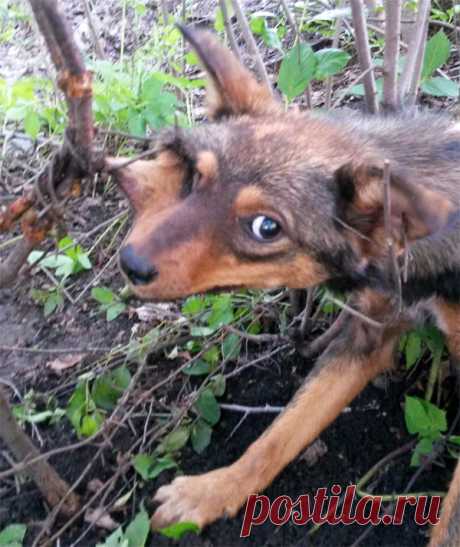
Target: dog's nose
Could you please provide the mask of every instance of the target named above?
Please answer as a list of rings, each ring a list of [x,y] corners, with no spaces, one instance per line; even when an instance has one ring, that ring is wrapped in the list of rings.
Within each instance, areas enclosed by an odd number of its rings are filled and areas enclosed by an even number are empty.
[[[149,263],[147,259],[136,254],[132,245],[129,244],[120,250],[120,267],[134,285],[144,285],[150,283],[158,275],[158,271]]]

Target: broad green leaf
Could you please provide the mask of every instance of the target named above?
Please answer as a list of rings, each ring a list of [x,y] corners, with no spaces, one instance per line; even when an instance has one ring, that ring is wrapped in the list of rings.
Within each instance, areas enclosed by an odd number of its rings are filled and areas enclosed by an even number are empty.
[[[222,355],[223,359],[228,360],[234,359],[238,358],[240,353],[241,347],[241,340],[239,336],[235,333],[230,333],[232,334],[227,335],[224,340],[222,344]]]
[[[142,137],[145,136],[145,129],[146,125],[144,116],[138,112],[133,111],[129,114],[128,121],[128,130],[131,134]]]
[[[23,524],[13,524],[6,526],[0,533],[0,547],[21,547],[26,533],[27,527]]]
[[[133,462],[134,469],[139,473],[144,480],[150,480],[155,478],[164,470],[177,467],[177,463],[168,455],[161,457],[156,457],[152,455],[144,454],[139,454],[134,457]]]
[[[118,400],[124,391],[129,385],[131,379],[131,375],[127,367],[123,365],[112,371],[107,372],[96,378],[92,386],[91,395],[97,407],[107,410],[111,410],[115,407]]]
[[[192,445],[194,450],[200,455],[207,447],[210,443],[211,438],[212,434],[212,429],[205,421],[200,419],[196,423],[192,428],[191,437]]]
[[[198,296],[192,296],[187,298],[184,303],[181,310],[183,314],[188,316],[192,316],[196,315],[201,312],[206,308],[206,301],[204,297]]]
[[[406,426],[410,434],[417,434],[421,437],[428,437],[432,439],[439,438],[440,432],[446,431],[447,427],[446,412],[435,405],[422,399],[416,397],[406,396],[405,403],[405,416]]]
[[[209,373],[211,369],[209,364],[203,360],[200,359],[188,366],[183,369],[183,373],[192,376],[197,376],[204,375]]]
[[[61,294],[56,291],[52,291],[49,295],[46,300],[44,306],[44,314],[46,318],[53,313],[57,308],[63,304],[63,298]]]
[[[94,287],[91,291],[91,297],[101,304],[111,304],[115,298],[115,296],[111,290],[103,287]]]
[[[421,456],[430,454],[433,448],[433,440],[428,438],[422,438],[417,444],[412,455],[410,465],[415,468],[421,464]]]
[[[225,393],[226,385],[226,380],[224,375],[220,374],[214,376],[211,380],[210,384],[210,388],[213,392],[216,397],[220,397],[221,396]]]
[[[327,48],[316,52],[315,54],[317,61],[317,65],[315,75],[315,79],[323,79],[336,74],[342,70],[347,64],[351,56],[346,52],[342,50],[334,48]]]
[[[422,348],[421,339],[419,333],[415,332],[412,332],[408,335],[405,347],[405,354],[406,368],[409,369],[419,360],[422,354]]]
[[[25,131],[32,139],[36,139],[41,125],[40,118],[36,111],[32,110],[28,110],[25,116],[24,121],[24,127]]]
[[[196,523],[190,522],[180,522],[158,530],[159,533],[169,538],[173,539],[178,540],[188,533],[193,533],[197,534],[201,531],[199,527]]]
[[[183,448],[187,442],[189,438],[190,434],[190,430],[188,427],[182,426],[173,431],[166,436],[163,440],[159,446],[159,450],[166,453],[175,452]]]
[[[222,11],[220,7],[219,6],[216,10],[215,15],[214,28],[218,33],[223,32],[225,28],[223,15]]]
[[[203,419],[207,421],[211,425],[215,425],[219,421],[220,417],[220,408],[215,397],[213,393],[210,389],[205,389],[200,395],[196,403],[196,407],[199,413]]]
[[[128,547],[143,547],[145,546],[150,529],[150,524],[148,515],[144,508],[142,507],[141,511],[137,514],[135,518],[128,526],[124,534],[124,538],[128,540]]]
[[[422,69],[421,80],[423,81],[427,79],[440,67],[445,64],[449,57],[451,44],[444,31],[440,30],[427,41]]]
[[[89,437],[93,435],[98,431],[99,431],[103,423],[104,419],[100,412],[96,411],[94,413],[82,416],[81,424],[79,432],[83,437]]]
[[[129,544],[128,539],[125,539],[123,531],[121,527],[119,527],[109,536],[107,538],[103,543],[98,543],[95,547],[130,547]]]
[[[287,99],[291,100],[303,93],[314,76],[317,65],[317,59],[311,47],[305,43],[298,42],[285,56],[282,61],[278,77],[278,86],[282,92],[286,95]]]
[[[218,296],[214,301],[212,306],[212,310],[207,319],[208,325],[212,328],[217,329],[232,322],[234,318],[233,310],[233,306],[232,295],[228,294],[224,294]]]
[[[127,305],[122,302],[117,302],[113,304],[112,304],[107,308],[106,315],[106,320],[109,322],[115,319],[121,314],[125,311]]]
[[[446,97],[459,98],[459,85],[455,82],[446,78],[442,77],[434,77],[427,80],[421,84],[421,88],[424,93],[434,96],[439,97]]]

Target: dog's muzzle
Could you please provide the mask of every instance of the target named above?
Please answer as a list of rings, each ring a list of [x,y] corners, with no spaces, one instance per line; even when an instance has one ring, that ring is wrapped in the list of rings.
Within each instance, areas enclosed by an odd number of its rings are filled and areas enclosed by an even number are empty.
[[[136,254],[132,245],[129,244],[120,250],[119,261],[121,270],[123,271],[133,285],[145,285],[153,281],[158,276],[158,272],[154,266],[145,258]]]

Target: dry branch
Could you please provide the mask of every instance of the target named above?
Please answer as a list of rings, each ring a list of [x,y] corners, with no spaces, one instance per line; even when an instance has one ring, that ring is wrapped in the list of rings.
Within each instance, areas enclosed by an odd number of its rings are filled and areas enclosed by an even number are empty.
[[[367,28],[364,10],[364,6],[362,0],[351,0],[352,17],[355,34],[356,46],[361,70],[367,73],[363,81],[365,92],[365,98],[367,109],[369,113],[378,113],[378,103],[377,92],[374,73],[372,69],[372,62],[369,44]]]
[[[219,0],[219,4],[222,14],[225,29],[228,41],[231,49],[235,56],[239,59],[241,58],[240,53],[233,30],[227,7],[226,0]]]
[[[253,56],[256,70],[259,76],[265,83],[269,89],[273,89],[260,53],[258,49],[242,7],[239,0],[231,0],[239,24],[246,43],[251,55]]]
[[[65,96],[68,108],[68,124],[63,145],[52,158],[39,177],[34,187],[0,214],[0,231],[9,230],[14,222],[22,217],[22,229],[24,237],[0,266],[0,289],[14,281],[27,256],[26,249],[30,250],[41,242],[46,237],[54,219],[60,216],[60,200],[68,196],[76,182],[100,168],[102,162],[95,161],[92,147],[94,134],[92,111],[92,74],[86,70],[81,54],[76,45],[70,30],[58,8],[56,0],[30,0],[31,7],[39,28],[43,35],[51,57],[58,74],[58,84]]]
[[[384,72],[383,87],[383,101],[384,105],[387,109],[396,110],[399,106],[397,82],[398,84],[398,68],[400,41],[401,23],[401,10],[402,0],[385,0],[385,42],[383,72]]]
[[[18,461],[26,461],[41,455],[28,437],[16,422],[7,398],[2,387],[0,385],[0,427],[1,437]],[[31,465],[27,468],[27,473],[31,479],[33,479],[40,491],[49,504],[54,508],[69,491],[70,487],[66,482],[62,480],[53,468],[45,461],[45,460],[41,460]],[[74,514],[79,509],[79,499],[77,495],[73,493],[68,495],[65,502],[60,509],[61,513],[67,516]]]
[[[400,82],[400,87],[399,91],[401,104],[413,104],[416,98],[418,89],[426,43],[428,21],[431,5],[431,0],[420,0],[416,20],[414,31],[410,42],[407,56]]]
[[[76,45],[71,32],[58,8],[56,0],[29,0],[35,18],[45,41],[58,74],[58,85],[64,93],[68,108],[68,125],[62,146],[38,177],[36,184],[0,214],[0,231],[9,230],[20,218],[23,237],[0,265],[0,289],[13,282],[32,249],[45,239],[55,219],[61,217],[61,207],[68,197],[76,181],[94,172],[97,166],[93,156],[92,82],[91,73],[86,70],[81,54]],[[49,504],[66,515],[74,514],[78,510],[79,499],[44,459],[28,466],[27,473],[34,481]],[[10,451],[20,461],[37,458],[39,453],[30,440],[17,424],[5,394],[0,389],[0,435]]]

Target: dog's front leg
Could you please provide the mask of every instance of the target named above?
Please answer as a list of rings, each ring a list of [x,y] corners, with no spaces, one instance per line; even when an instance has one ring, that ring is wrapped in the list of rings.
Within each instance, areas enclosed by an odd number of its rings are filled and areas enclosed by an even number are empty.
[[[201,475],[177,477],[170,485],[160,487],[154,499],[161,503],[152,518],[152,526],[157,529],[178,521],[192,521],[202,527],[224,516],[235,516],[250,494],[260,492],[270,484],[276,475],[327,427],[365,386],[373,378],[382,371],[391,367],[393,360],[393,351],[397,334],[381,332],[377,337],[379,344],[378,349],[374,347],[356,348],[357,341],[352,338],[358,319],[351,319],[344,333],[328,348],[284,412],[280,415],[260,438],[252,444],[234,464]]]

